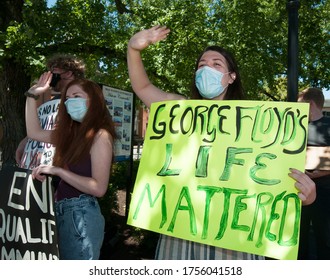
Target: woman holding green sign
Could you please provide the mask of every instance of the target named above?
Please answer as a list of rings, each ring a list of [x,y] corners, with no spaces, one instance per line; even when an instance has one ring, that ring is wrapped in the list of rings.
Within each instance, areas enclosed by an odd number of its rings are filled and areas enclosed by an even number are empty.
[[[240,100],[244,99],[244,95],[240,76],[237,65],[231,54],[224,49],[218,46],[208,46],[201,54],[197,61],[194,78],[194,83],[191,95],[191,99],[216,100]],[[146,106],[150,107],[153,102],[167,101],[172,100],[183,100],[187,98],[177,94],[165,92],[153,85],[150,81],[144,67],[141,56],[141,51],[153,44],[165,39],[171,31],[167,27],[155,26],[152,28],[138,32],[131,38],[128,44],[127,58],[129,74],[133,90]],[[248,260],[261,259],[265,257],[244,252],[230,250],[198,243],[164,235],[160,235],[156,252],[156,259],[224,259],[246,259]],[[315,189],[315,185],[311,179],[301,171],[291,168],[289,176],[296,180],[295,186],[299,191],[298,195],[304,205],[311,204],[315,199],[316,194]]]

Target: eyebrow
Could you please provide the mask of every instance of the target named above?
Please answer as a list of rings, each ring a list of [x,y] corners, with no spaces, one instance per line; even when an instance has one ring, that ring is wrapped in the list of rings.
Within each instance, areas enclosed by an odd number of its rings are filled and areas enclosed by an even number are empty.
[[[222,63],[226,64],[224,60],[220,58],[213,58],[210,60],[215,61],[220,61]],[[199,62],[199,63],[204,62],[207,60],[205,59],[201,59]]]

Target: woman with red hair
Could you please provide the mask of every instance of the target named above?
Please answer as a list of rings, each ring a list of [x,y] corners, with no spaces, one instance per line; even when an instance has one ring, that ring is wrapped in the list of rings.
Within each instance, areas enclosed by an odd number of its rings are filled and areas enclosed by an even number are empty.
[[[55,144],[56,150],[52,166],[41,165],[32,170],[33,178],[44,181],[47,175],[54,175],[62,178],[55,192],[55,207],[59,246],[60,259],[98,259],[104,236],[104,220],[97,199],[101,197],[107,192],[113,155],[113,145],[115,137],[114,124],[106,105],[100,86],[93,82],[85,79],[75,79],[70,82],[61,97],[55,130],[45,130],[41,128],[37,115],[37,97],[47,91],[53,74],[48,72],[42,75],[37,84],[31,87],[28,92],[26,104],[26,125],[28,137],[40,141]]]

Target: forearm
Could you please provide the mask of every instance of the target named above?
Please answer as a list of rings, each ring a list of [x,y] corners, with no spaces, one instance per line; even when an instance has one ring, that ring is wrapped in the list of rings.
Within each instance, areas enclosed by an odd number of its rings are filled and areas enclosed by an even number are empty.
[[[146,106],[150,108],[151,104],[155,102],[167,101],[172,100],[178,100],[185,99],[185,97],[181,95],[172,93],[168,93],[163,91],[152,84],[149,79],[142,62],[140,51],[136,50],[132,48],[128,47],[127,56],[129,75],[131,83],[133,90]]]
[[[140,52],[145,49],[152,44],[154,44],[166,38],[170,31],[166,26],[158,26],[158,25],[149,29],[143,30],[139,32],[132,36],[128,43],[127,53],[127,57],[128,69],[130,79],[133,90],[137,95],[144,103],[148,107],[150,107],[152,103],[164,101],[173,100],[185,99],[185,97],[177,94],[164,92],[160,89],[156,87],[151,83],[145,70]]]
[[[127,54],[127,59],[129,76],[130,78],[132,87],[134,91],[138,92],[142,90],[151,84],[144,67],[140,51],[134,49],[129,46],[128,45]]]
[[[154,99],[153,100],[153,96],[148,94],[148,88],[153,86],[150,81],[144,67],[142,60],[140,51],[134,49],[128,46],[127,55],[127,59],[129,76],[131,84],[133,90],[146,106],[149,107],[154,102],[158,100]]]
[[[26,101],[25,112],[26,127],[27,133],[27,137],[32,138],[30,139],[35,139],[36,136],[41,129],[37,113],[37,102],[34,98],[27,97]]]
[[[19,164],[21,163],[22,156],[24,152],[25,146],[28,140],[28,139],[26,136],[25,139],[24,137],[18,145],[15,153],[15,155],[16,163]]]
[[[43,142],[51,143],[51,135],[52,131],[50,130],[45,130],[41,127],[37,112],[38,105],[37,100],[31,97],[27,97],[26,102],[25,111],[26,129],[27,133],[27,137],[38,141]]]
[[[105,193],[107,189],[108,185],[103,183],[104,184],[100,184],[97,180],[92,177],[88,177],[79,175],[70,171],[69,170],[57,167],[54,167],[54,175],[58,176],[64,181],[73,187],[82,192],[88,194],[98,197],[102,197]]]

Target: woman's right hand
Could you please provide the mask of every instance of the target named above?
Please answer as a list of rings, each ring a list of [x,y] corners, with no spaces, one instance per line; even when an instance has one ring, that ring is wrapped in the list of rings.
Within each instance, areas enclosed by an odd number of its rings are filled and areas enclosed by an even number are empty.
[[[58,167],[46,165],[40,165],[36,167],[32,170],[32,178],[35,179],[36,179],[42,182],[46,179],[46,175],[57,175],[56,170],[57,172],[60,168]]]
[[[129,39],[128,47],[138,51],[141,51],[146,48],[150,45],[162,40],[166,39],[167,36],[170,32],[170,28],[169,30],[166,26],[162,26],[158,25],[149,29],[143,30],[139,32],[132,36],[130,40]]]

